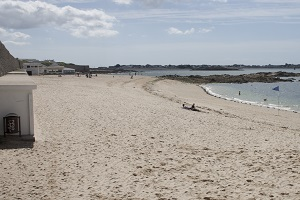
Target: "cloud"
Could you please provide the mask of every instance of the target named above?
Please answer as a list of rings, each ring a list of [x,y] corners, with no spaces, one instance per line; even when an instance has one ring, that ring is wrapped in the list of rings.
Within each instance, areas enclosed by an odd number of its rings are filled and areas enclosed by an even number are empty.
[[[171,27],[167,30],[168,34],[173,35],[189,35],[195,33],[195,28],[187,29],[189,30],[184,30],[184,31],[174,27]],[[212,27],[210,28],[199,28],[198,33],[206,33],[211,32],[214,28]]]
[[[118,4],[124,4],[128,5],[132,3],[132,0],[114,0],[112,1]]]
[[[9,40],[7,41],[3,41],[3,44],[12,44],[18,46],[23,46],[28,45],[31,43],[25,42],[10,41]]]
[[[111,0],[114,2],[118,4],[125,4],[127,5],[131,4],[135,2],[143,5],[147,7],[157,7],[161,5],[166,2],[175,4],[179,3],[183,4],[188,3],[190,3],[190,1],[182,0]],[[214,2],[227,3],[228,0],[197,0],[200,2],[198,3],[209,2]]]
[[[232,25],[230,24],[252,23],[256,22],[263,23],[261,22],[284,23],[300,23],[300,6],[290,5],[280,6],[276,5],[258,6],[252,6],[244,4],[232,4],[234,5],[228,3],[228,6],[214,7],[201,7],[193,9],[188,8],[176,9],[177,8],[163,9],[139,10],[124,11],[113,14],[121,21],[124,20],[131,20],[135,22],[142,23],[140,22],[146,23],[149,21],[172,23],[197,23],[217,25],[218,24],[225,24]]]
[[[167,0],[111,0],[117,4],[124,4],[128,5],[133,3],[134,2],[141,4],[147,7],[156,7],[160,5],[165,1]]]
[[[15,32],[11,30],[6,30],[0,27],[0,36],[2,41],[3,39],[3,43],[11,43],[17,45],[26,45],[30,43],[24,41],[30,39],[30,36],[24,33],[19,32]]]
[[[60,7],[49,3],[38,1],[25,1],[0,0],[0,27],[12,29],[27,29],[36,28],[44,26],[51,26],[54,28],[68,32],[72,35],[78,37],[107,37],[116,35],[118,32],[112,29],[115,22],[117,21],[115,17],[107,15],[105,12],[96,9],[84,10],[78,9],[70,6]]]
[[[196,31],[194,30],[196,29],[192,28],[188,30],[183,31],[173,27],[171,27],[167,30],[168,34],[173,35],[187,35],[192,34]]]
[[[212,0],[210,1],[216,2],[227,3],[227,0]]]
[[[199,33],[206,33],[210,32],[215,28],[213,27],[209,28],[201,28],[199,29]]]

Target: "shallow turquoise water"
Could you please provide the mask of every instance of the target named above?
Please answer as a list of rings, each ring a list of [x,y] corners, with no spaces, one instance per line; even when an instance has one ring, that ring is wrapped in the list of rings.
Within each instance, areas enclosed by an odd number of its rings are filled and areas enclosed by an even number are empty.
[[[282,109],[300,112],[300,82],[298,81],[296,82],[289,82],[267,83],[256,83],[234,84],[224,84],[226,83],[218,84],[208,84],[204,86],[208,92],[214,95],[230,100],[246,103]],[[279,86],[279,91],[272,90],[277,86]]]

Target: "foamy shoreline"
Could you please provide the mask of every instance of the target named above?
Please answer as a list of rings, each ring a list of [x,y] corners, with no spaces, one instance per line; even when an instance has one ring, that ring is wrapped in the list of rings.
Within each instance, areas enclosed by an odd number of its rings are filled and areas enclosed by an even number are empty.
[[[297,199],[300,195],[300,146],[300,134],[299,113],[283,112],[278,116],[276,110],[227,101],[208,95],[196,85],[167,80],[161,80],[151,77],[136,76],[132,79],[128,76],[99,75],[91,78],[68,76],[48,76],[32,77],[38,88],[34,93],[35,132],[36,140],[32,148],[1,148],[0,153],[1,165],[0,180],[1,188],[0,199],[156,199]],[[182,102],[195,103],[200,112],[182,109]]]
[[[258,103],[250,101],[242,100],[234,98],[230,98],[224,97],[221,95],[217,94],[213,92],[207,87],[204,85],[199,85],[207,94],[218,98],[225,99],[223,100],[231,101],[239,103],[251,105],[256,106],[268,108],[275,109],[283,111],[293,112],[296,113],[300,113],[299,111],[293,110],[289,108],[278,107],[278,105],[265,105]]]

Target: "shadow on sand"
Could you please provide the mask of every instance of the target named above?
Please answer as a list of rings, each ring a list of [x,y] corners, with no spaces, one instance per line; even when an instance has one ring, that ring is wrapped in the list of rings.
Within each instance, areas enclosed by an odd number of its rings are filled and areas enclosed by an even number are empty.
[[[33,146],[35,139],[33,136],[20,136],[22,137],[16,136],[10,136],[12,135],[4,137],[2,135],[0,138],[0,150],[7,149],[16,149],[29,148],[33,148]]]

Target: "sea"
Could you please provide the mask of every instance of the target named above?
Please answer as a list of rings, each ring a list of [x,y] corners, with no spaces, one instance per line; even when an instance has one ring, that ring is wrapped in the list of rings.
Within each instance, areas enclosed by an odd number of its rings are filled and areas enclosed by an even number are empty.
[[[300,77],[293,77],[295,81],[291,82],[261,83],[256,82],[250,83],[237,84],[233,83],[217,83],[201,85],[204,90],[211,95],[231,101],[254,105],[289,111],[296,112],[300,113]],[[214,75],[219,75],[226,74],[233,75],[248,74],[262,72],[279,72],[277,71],[300,73],[300,69],[272,68],[244,68],[243,70],[229,71],[209,71],[181,70],[153,70],[140,72],[138,73],[147,76],[153,76],[176,75],[182,76],[199,75],[203,76]],[[279,86],[279,91],[273,89]]]

